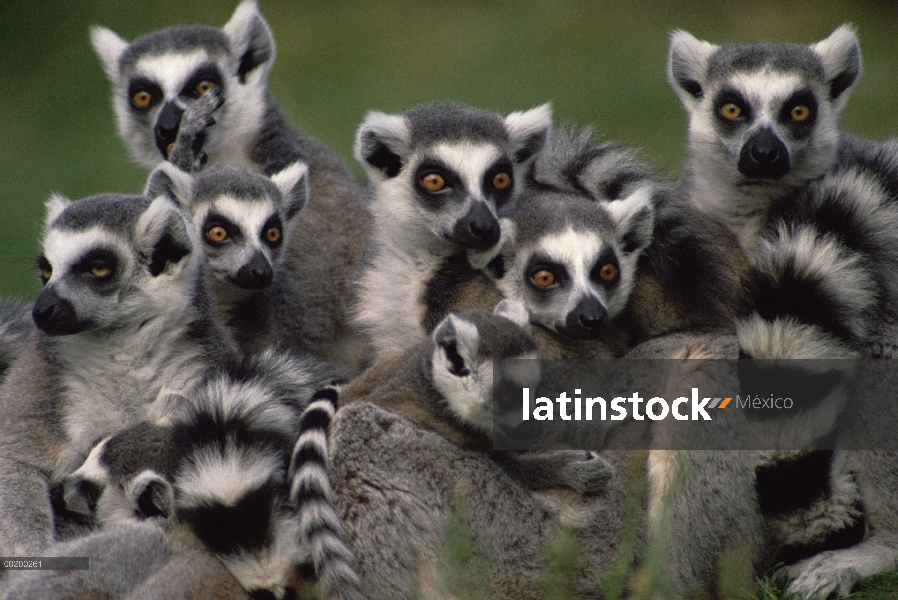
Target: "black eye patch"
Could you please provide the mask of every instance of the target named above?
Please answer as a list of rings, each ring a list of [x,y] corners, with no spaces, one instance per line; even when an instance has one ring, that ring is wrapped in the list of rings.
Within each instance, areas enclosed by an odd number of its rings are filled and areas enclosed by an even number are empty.
[[[119,263],[119,259],[116,253],[111,250],[103,248],[98,248],[88,252],[73,266],[72,271],[79,274],[91,274],[96,269],[101,269],[108,270],[110,275],[114,274]]]
[[[180,95],[192,98],[199,98],[202,94],[197,88],[200,83],[204,81],[208,81],[219,87],[222,86],[222,78],[219,70],[212,62],[199,67],[187,81],[181,90]]]

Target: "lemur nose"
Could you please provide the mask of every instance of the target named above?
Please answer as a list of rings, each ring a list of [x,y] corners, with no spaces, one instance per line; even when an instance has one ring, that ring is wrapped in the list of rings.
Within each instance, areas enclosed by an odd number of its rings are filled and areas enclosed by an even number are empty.
[[[495,228],[495,225],[493,221],[486,221],[472,220],[469,225],[469,230],[474,237],[481,239],[491,236]]]
[[[750,151],[750,156],[755,162],[762,163],[773,163],[779,156],[779,149],[774,146],[763,144],[759,144],[752,147]]]
[[[580,314],[579,321],[582,326],[587,329],[596,329],[603,328],[607,319],[607,314],[599,314],[594,313],[590,314]]]

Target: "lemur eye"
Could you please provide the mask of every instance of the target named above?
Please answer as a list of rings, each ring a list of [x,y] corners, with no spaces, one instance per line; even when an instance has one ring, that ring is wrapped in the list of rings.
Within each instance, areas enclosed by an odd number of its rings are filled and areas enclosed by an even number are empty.
[[[228,236],[228,234],[225,228],[221,226],[214,226],[207,231],[207,237],[212,241],[218,243],[222,242],[226,240]]]
[[[133,105],[139,108],[145,108],[149,107],[153,100],[153,96],[150,92],[143,90],[135,93],[132,97],[132,101]]]
[[[443,177],[436,173],[432,173],[427,175],[421,180],[421,184],[430,192],[437,192],[445,188],[445,181]]]
[[[104,265],[96,265],[92,267],[91,272],[95,277],[100,278],[104,278],[110,275],[111,269]]]
[[[790,110],[790,115],[793,121],[800,122],[805,121],[810,115],[811,111],[807,106],[801,105],[797,105]]]
[[[720,107],[720,112],[725,118],[730,119],[735,119],[739,117],[742,113],[741,107],[734,103],[730,102],[725,104]]]
[[[555,277],[553,273],[548,270],[544,269],[538,271],[531,276],[532,280],[538,287],[542,288],[546,288],[552,285],[555,281]]]
[[[212,81],[208,80],[204,80],[197,84],[195,90],[199,95],[203,95],[218,86]]]
[[[267,230],[265,234],[266,238],[270,243],[274,243],[278,242],[281,238],[281,232],[279,228],[276,227],[272,227]]]
[[[492,183],[495,189],[499,190],[503,190],[507,188],[511,184],[511,178],[507,173],[503,172],[494,176]]]
[[[40,268],[40,271],[41,275],[45,282],[51,278],[52,274],[52,267],[46,266],[48,267],[44,267]]]
[[[599,276],[602,280],[606,281],[610,281],[614,280],[617,275],[617,269],[615,265],[609,263],[603,266],[599,272]]]

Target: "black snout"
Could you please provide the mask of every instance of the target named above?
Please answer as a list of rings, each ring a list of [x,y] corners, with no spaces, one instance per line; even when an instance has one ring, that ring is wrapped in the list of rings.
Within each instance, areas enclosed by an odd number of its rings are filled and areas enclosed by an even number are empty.
[[[179,107],[172,102],[167,102],[163,107],[158,115],[154,129],[155,140],[158,148],[165,159],[169,154],[169,146],[175,142],[184,110]]]
[[[596,297],[584,297],[568,315],[564,327],[558,332],[570,338],[585,340],[594,339],[600,336],[604,330],[607,323],[607,310]]]
[[[239,288],[250,290],[257,290],[266,288],[271,285],[273,278],[273,271],[271,266],[267,259],[261,252],[257,252],[249,262],[241,267],[234,278],[234,282]]]
[[[785,145],[775,133],[768,129],[762,129],[750,137],[740,152],[739,171],[748,178],[778,179],[788,173],[791,167],[788,150]]]
[[[500,224],[484,202],[477,201],[468,212],[454,226],[450,241],[465,249],[478,250],[486,250],[494,246],[500,240]]]
[[[86,324],[80,322],[74,307],[71,302],[58,296],[52,288],[45,288],[39,296],[33,306],[32,315],[37,327],[50,335],[71,335],[81,332],[86,328]]]

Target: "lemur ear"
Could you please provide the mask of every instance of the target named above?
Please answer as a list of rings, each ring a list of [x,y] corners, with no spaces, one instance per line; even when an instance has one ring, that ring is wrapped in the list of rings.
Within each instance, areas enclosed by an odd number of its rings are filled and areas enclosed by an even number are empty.
[[[839,27],[826,39],[810,46],[811,50],[819,57],[824,70],[824,75],[830,87],[830,97],[839,112],[843,109],[851,90],[856,84],[860,76],[862,67],[859,43],[853,26],[849,24],[844,24]]]
[[[70,200],[59,194],[55,193],[50,197],[45,204],[47,214],[45,220],[45,229],[49,228],[56,219],[66,208],[72,204]]]
[[[552,108],[550,102],[527,111],[510,113],[505,119],[505,126],[508,133],[513,161],[517,164],[525,163],[536,156],[545,145],[552,128]]]
[[[93,26],[90,30],[90,34],[91,42],[102,63],[107,76],[111,81],[116,82],[120,76],[119,67],[119,62],[122,55],[129,45],[129,44],[115,33],[109,29],[101,26]]]
[[[494,308],[494,314],[506,318],[519,326],[526,329],[529,325],[529,314],[524,305],[520,302],[508,299],[504,299]]]
[[[231,20],[222,28],[230,43],[231,53],[235,60],[234,71],[242,83],[246,83],[249,74],[257,75],[256,79],[266,76],[273,65],[276,52],[274,38],[269,26],[259,11],[256,0],[244,0],[237,8]]]
[[[684,30],[677,30],[671,33],[668,56],[667,71],[669,83],[680,97],[681,101],[686,109],[690,110],[696,106],[704,94],[705,79],[709,58],[719,47],[708,42],[699,40]]]
[[[136,512],[139,517],[145,519],[156,517],[169,518],[174,515],[174,491],[170,482],[151,469],[147,469],[136,476],[129,486],[128,495],[133,501],[136,508]]]
[[[306,163],[297,161],[271,176],[271,180],[282,194],[282,205],[285,210],[287,222],[291,221],[306,205],[310,194],[309,189],[309,169]]]
[[[432,338],[435,344],[433,363],[435,369],[444,369],[454,376],[461,377],[469,375],[473,368],[480,345],[480,333],[476,325],[451,313],[439,323],[432,334]]]
[[[638,190],[630,196],[624,199],[612,201],[605,205],[614,221],[623,252],[628,253],[644,250],[652,241],[654,232],[655,210],[652,200],[652,189],[650,185]]]
[[[371,179],[381,180],[394,177],[401,171],[403,164],[402,156],[408,156],[411,137],[410,127],[406,117],[399,115],[389,115],[376,111],[370,111],[357,132],[354,151],[355,158],[362,164]]]
[[[180,210],[165,196],[159,196],[152,202],[136,224],[134,233],[136,245],[146,262],[150,274],[155,277],[167,272],[172,272],[192,251],[195,246],[192,231]]]
[[[181,206],[186,208],[191,205],[193,197],[193,176],[167,161],[162,161],[150,175],[144,189],[144,195],[152,197],[164,196],[176,202]]]

